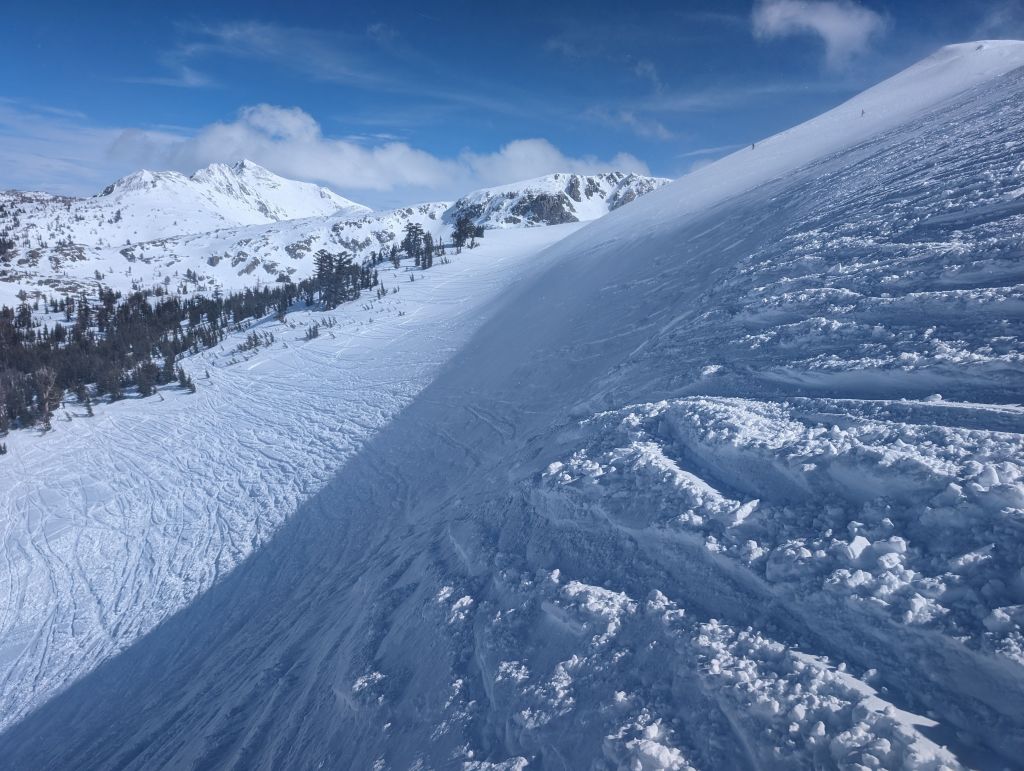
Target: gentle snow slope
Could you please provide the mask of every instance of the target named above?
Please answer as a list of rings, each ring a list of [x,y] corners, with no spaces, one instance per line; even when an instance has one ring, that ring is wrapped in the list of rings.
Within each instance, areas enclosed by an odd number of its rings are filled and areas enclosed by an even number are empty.
[[[182,612],[0,736],[0,752],[20,767],[406,767],[523,768],[997,767],[1016,764],[1024,749],[1024,521],[1020,239],[1024,180],[1024,44],[988,43],[952,47],[816,120],[729,157],[577,231],[530,261],[531,276],[503,299],[430,383],[374,434],[341,429],[367,443],[258,550]],[[332,390],[282,367],[278,386],[321,394],[315,409],[255,401],[245,417],[253,440],[224,450],[224,459],[255,471],[270,509],[280,485],[264,469],[301,458],[304,433],[331,410]],[[102,586],[97,604],[113,608],[118,630],[151,600],[139,570]],[[33,687],[46,693],[70,659],[48,656],[52,613],[39,612]],[[65,641],[92,623],[83,612],[64,618]],[[75,568],[73,560],[35,556],[54,576]],[[341,396],[334,413],[362,415],[369,406]],[[224,501],[237,500],[236,474],[224,475]],[[282,426],[270,436],[257,435],[264,417]],[[42,513],[66,509],[54,500],[37,504]]]

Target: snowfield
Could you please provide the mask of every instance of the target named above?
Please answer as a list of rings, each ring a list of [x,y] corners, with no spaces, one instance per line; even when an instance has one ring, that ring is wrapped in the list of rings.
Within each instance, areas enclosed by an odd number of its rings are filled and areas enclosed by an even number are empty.
[[[0,466],[4,553],[0,756],[14,767],[448,768],[1000,768],[1017,766],[1024,749],[1024,261],[1024,43],[982,42],[949,47],[827,114],[717,162],[587,224],[489,231],[481,246],[423,274],[382,277],[399,294],[333,311],[337,324],[307,343],[304,328],[323,314],[292,313],[287,326],[262,322],[276,342],[241,356],[225,346],[187,361],[199,393],[107,405],[91,420],[73,417],[48,435],[13,435]]]

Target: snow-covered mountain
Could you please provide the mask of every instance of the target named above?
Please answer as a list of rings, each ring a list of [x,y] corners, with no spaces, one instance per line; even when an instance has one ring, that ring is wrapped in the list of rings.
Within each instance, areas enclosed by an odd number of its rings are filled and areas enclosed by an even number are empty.
[[[585,768],[997,768],[1018,766],[1024,747],[1024,283],[1020,235],[1024,219],[1024,42],[982,42],[950,47],[812,121],[746,148],[590,223],[491,231],[480,246],[426,272],[384,271],[385,297],[260,324],[276,336],[272,347],[239,352],[240,335],[185,362],[200,384],[197,394],[99,405],[91,420],[70,409],[48,434],[10,436],[0,472],[4,558],[0,623],[0,755],[11,767]]]
[[[418,223],[438,241],[450,242],[455,219],[467,213],[484,229],[529,227],[592,220],[664,185],[668,180],[616,172],[589,176],[560,174],[473,192],[455,202],[427,203],[376,213],[310,184],[284,180],[247,161],[231,167],[216,164],[187,177],[171,172],[141,172],[121,180],[96,198],[74,200],[36,194],[7,193],[0,197],[0,232],[9,231],[16,245],[0,262],[0,304],[13,304],[18,291],[60,294],[93,293],[101,283],[123,292],[172,281],[177,287],[188,270],[198,278],[180,288],[187,291],[235,290],[261,283],[307,278],[313,272],[313,255],[320,249],[348,251],[359,260],[401,241],[406,224]]]
[[[446,214],[446,219],[452,221],[461,216],[470,216],[476,224],[488,228],[501,228],[548,225],[596,219],[670,182],[669,179],[643,176],[631,173],[612,172],[592,175],[570,174],[553,174],[509,185],[477,190],[457,200]]]
[[[81,199],[11,191],[0,194],[0,230],[7,230],[23,252],[58,247],[108,246],[117,247],[189,233],[334,214],[357,215],[371,210],[318,185],[285,179],[246,159],[232,165],[215,163],[188,176],[172,171],[138,171],[111,184],[96,196]]]

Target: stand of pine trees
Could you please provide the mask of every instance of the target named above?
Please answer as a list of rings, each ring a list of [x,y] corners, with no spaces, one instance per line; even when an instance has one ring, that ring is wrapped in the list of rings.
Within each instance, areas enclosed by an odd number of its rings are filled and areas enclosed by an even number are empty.
[[[48,428],[54,411],[69,392],[91,413],[92,400],[101,396],[117,401],[132,387],[142,396],[153,394],[158,386],[175,382],[190,392],[196,389],[190,377],[174,363],[180,355],[216,346],[230,329],[237,328],[246,319],[261,318],[275,311],[281,318],[300,297],[310,306],[319,300],[326,309],[358,298],[361,290],[377,286],[377,274],[371,265],[355,265],[348,254],[317,254],[317,275],[312,279],[235,293],[185,299],[151,290],[132,293],[125,297],[109,289],[100,289],[97,299],[66,297],[49,303],[50,311],[64,313],[64,320],[49,327],[37,321],[27,300],[15,308],[0,307],[0,434],[12,428],[40,425]]]
[[[435,257],[439,256],[443,258],[446,253],[446,247],[443,238],[435,243],[432,233],[424,231],[419,224],[410,222],[405,227],[405,234],[401,243],[401,253],[394,245],[391,249],[390,258],[395,268],[399,268],[400,260],[400,254],[403,253],[414,260],[414,266],[425,270],[433,267]],[[453,235],[453,241],[459,249],[464,241],[458,241],[462,233],[471,233],[478,237],[482,237],[483,228],[473,225],[469,219],[457,223]],[[442,263],[447,262],[447,259],[442,259]],[[471,238],[469,234],[464,238]]]
[[[462,213],[456,220],[453,230],[452,237],[452,241],[458,254],[465,245],[472,250],[476,245],[476,239],[484,237],[484,230],[483,226],[476,225],[471,217],[466,213]]]
[[[356,265],[351,255],[346,253],[333,254],[321,249],[314,257],[315,271],[314,278],[305,291],[307,305],[312,305],[316,295],[326,309],[332,309],[341,303],[358,299],[362,290],[372,288],[378,284],[378,275],[373,266],[373,262]]]

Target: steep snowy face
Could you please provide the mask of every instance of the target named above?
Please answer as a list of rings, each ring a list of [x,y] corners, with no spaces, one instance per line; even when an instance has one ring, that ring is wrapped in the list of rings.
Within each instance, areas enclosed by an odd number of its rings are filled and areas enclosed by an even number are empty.
[[[95,197],[79,199],[13,192],[0,193],[0,229],[7,230],[22,253],[60,247],[82,255],[82,247],[99,246],[117,247],[189,233],[341,213],[357,215],[370,210],[315,184],[285,179],[247,160],[232,165],[212,164],[189,177],[173,171],[152,172],[144,169],[114,182]]]
[[[524,227],[594,220],[670,182],[666,179],[618,172],[595,175],[566,174],[558,173],[510,185],[477,190],[456,201],[445,215],[446,221],[453,222],[463,216],[468,216],[478,225],[488,228]]]
[[[371,210],[343,197],[324,187],[309,183],[285,179],[248,160],[243,160],[233,165],[213,164],[194,173],[189,180],[229,199],[241,201],[249,208],[269,220],[276,221],[341,214],[352,215]],[[257,224],[240,222],[237,224]]]

